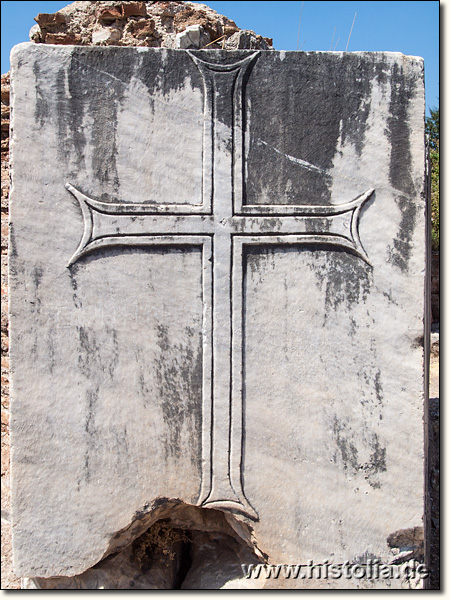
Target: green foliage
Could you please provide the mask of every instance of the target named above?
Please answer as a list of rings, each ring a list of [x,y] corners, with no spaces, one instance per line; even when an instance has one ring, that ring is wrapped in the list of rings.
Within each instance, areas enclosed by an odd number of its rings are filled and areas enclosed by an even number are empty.
[[[432,251],[439,251],[439,108],[430,109],[430,116],[426,118],[426,131],[429,141],[431,172],[431,217],[432,223],[431,227],[432,247]]]
[[[430,110],[430,116],[426,118],[426,127],[425,125],[426,132],[429,137],[430,149],[435,150],[439,148],[439,108],[435,108]]]

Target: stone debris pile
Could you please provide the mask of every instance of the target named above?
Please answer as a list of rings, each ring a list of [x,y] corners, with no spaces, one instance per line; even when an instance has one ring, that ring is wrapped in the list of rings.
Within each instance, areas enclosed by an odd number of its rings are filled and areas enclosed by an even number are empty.
[[[75,1],[54,14],[39,13],[35,19],[37,23],[30,31],[30,40],[37,43],[68,45],[128,46],[161,47],[184,49],[197,49],[201,48],[234,50],[239,49],[259,49],[268,50],[272,48],[272,39],[263,37],[249,30],[241,30],[235,22],[202,4],[178,1],[117,2],[103,1]]]

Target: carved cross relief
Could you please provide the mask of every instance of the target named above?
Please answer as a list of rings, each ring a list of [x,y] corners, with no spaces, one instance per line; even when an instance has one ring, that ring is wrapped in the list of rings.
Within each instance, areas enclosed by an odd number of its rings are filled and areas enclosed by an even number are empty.
[[[244,163],[243,98],[244,78],[260,52],[255,52],[233,64],[212,64],[189,52],[202,77],[204,87],[203,161],[202,203],[197,205],[169,204],[106,203],[88,197],[67,182],[66,187],[79,202],[84,220],[84,232],[78,248],[70,260],[68,267],[96,248],[127,246],[199,246],[202,252],[203,341],[202,422],[202,482],[198,505],[238,511],[253,519],[258,519],[258,513],[243,489],[243,462],[242,449],[244,430],[243,399],[243,263],[245,259],[245,246],[317,244],[344,248],[369,263],[359,237],[358,226],[361,208],[375,190],[369,190],[347,203],[330,206],[286,205],[244,205],[243,169]],[[231,129],[219,120],[224,111],[231,112],[233,125]]]

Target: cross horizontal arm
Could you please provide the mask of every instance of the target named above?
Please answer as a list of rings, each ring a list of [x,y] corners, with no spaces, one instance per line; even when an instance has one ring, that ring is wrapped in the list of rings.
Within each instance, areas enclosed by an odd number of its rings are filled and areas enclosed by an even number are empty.
[[[351,227],[352,213],[346,213],[332,217],[301,216],[297,217],[233,217],[219,221],[209,216],[157,216],[151,215],[131,217],[127,215],[107,215],[92,212],[92,239],[98,239],[102,237],[130,235],[139,236],[151,234],[156,235],[211,235],[219,231],[225,231],[232,235],[238,234],[243,235],[278,235],[321,233],[333,235],[351,236]]]
[[[288,244],[295,238],[297,243],[320,243],[340,246],[352,251],[368,262],[367,256],[359,239],[358,228],[359,211],[374,191],[370,190],[353,201],[344,205],[317,207],[304,207],[306,214],[292,215],[239,215],[220,219],[213,215],[194,214],[190,215],[172,214],[136,213],[136,206],[147,206],[126,203],[113,205],[91,199],[69,184],[67,188],[79,201],[84,221],[84,232],[79,246],[68,265],[72,264],[83,255],[97,248],[106,246],[190,244],[195,243],[195,236],[213,236],[217,234],[248,236],[258,241],[248,241],[248,243]]]

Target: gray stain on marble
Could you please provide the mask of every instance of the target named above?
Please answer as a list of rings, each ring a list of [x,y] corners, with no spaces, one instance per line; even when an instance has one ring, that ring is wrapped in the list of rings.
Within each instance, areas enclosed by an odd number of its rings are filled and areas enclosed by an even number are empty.
[[[49,109],[46,94],[42,88],[41,81],[41,68],[39,62],[34,62],[33,67],[33,71],[35,76],[36,86],[36,93],[35,112],[34,116],[36,121],[40,126],[42,128],[49,115]]]
[[[326,309],[336,311],[343,305],[350,314],[352,306],[365,302],[369,294],[372,282],[371,268],[357,256],[341,250],[328,250],[322,254],[319,247],[313,254],[309,249],[305,257],[308,266],[316,276],[319,288],[323,290]],[[323,256],[321,261],[319,255]]]
[[[186,328],[184,338],[189,339],[189,343],[174,343],[170,338],[168,326],[159,325],[157,329],[157,341],[160,351],[160,357],[156,364],[156,372],[165,426],[165,441],[164,446],[167,458],[171,457],[180,458],[183,452],[189,449],[191,462],[200,470],[200,459],[201,453],[199,445],[201,436],[202,382],[202,352],[195,348],[201,348],[201,341],[193,329]]]
[[[284,62],[289,64],[289,80],[278,86],[276,69],[271,68],[271,63],[278,60],[275,55],[265,55],[264,60],[255,62],[254,70],[256,86],[250,76],[246,92],[251,110],[246,118],[249,149],[247,158],[248,166],[248,179],[245,183],[244,195],[246,204],[331,204],[332,172],[333,162],[339,143],[352,143],[358,157],[363,151],[371,103],[372,81],[383,69],[377,62],[353,55],[332,56],[286,53]],[[350,96],[346,91],[350,88],[354,91]]]
[[[406,76],[402,66],[395,64],[392,69],[390,112],[387,122],[388,128],[387,132],[391,147],[389,170],[390,181],[393,188],[398,191],[396,195],[395,201],[400,213],[400,221],[397,235],[392,244],[388,249],[388,260],[403,272],[407,272],[412,250],[412,238],[416,223],[417,207],[410,199],[415,194],[415,188],[412,176],[412,161],[410,139],[411,135],[408,114],[410,104],[416,96],[416,81]]]
[[[99,377],[103,380],[112,380],[119,357],[119,348],[116,330],[108,326],[105,327],[100,334],[91,329],[79,325],[77,328],[79,340],[78,351],[78,364],[80,371],[87,379],[92,380]]]

